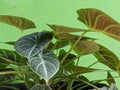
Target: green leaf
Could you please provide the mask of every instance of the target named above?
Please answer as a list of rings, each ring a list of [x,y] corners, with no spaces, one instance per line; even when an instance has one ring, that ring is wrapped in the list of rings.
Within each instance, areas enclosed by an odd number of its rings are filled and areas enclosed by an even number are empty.
[[[43,32],[36,32],[22,37],[18,40],[16,41],[15,46],[16,52],[23,56],[27,58],[29,58],[37,54],[38,53],[40,53],[38,52],[45,48],[45,46],[49,43],[52,38],[52,34],[51,33],[46,31],[41,31]]]
[[[99,46],[93,41],[82,40],[78,42],[74,49],[74,52],[75,50],[77,54],[78,53],[80,55],[84,55],[93,53],[99,50]],[[70,40],[71,46],[72,47],[76,41],[77,40]]]
[[[5,15],[0,15],[0,22],[2,22],[16,27],[22,30],[22,31],[26,29],[36,28],[34,27],[36,27],[34,23],[31,21],[22,17],[15,16]]]
[[[47,82],[50,80],[48,79],[50,79],[56,74],[59,69],[59,61],[55,54],[54,54],[50,51],[46,50],[42,50],[44,51],[41,51],[37,54],[28,60],[29,63],[32,70],[40,76]]]
[[[115,81],[110,72],[108,72],[107,75],[107,81],[110,86],[112,83],[115,83]]]
[[[102,11],[97,9],[92,8],[88,8],[86,9],[81,9],[77,11],[78,15],[79,15],[78,20],[79,20],[89,27],[89,29],[95,31],[99,31],[109,36],[118,40],[120,40],[120,24],[108,15]]]
[[[111,51],[103,46],[99,45],[100,48],[99,51],[94,53],[93,55],[97,58],[99,62],[105,64],[106,65],[113,70],[120,73],[120,62],[117,56]]]
[[[78,32],[85,31],[77,28],[75,28],[69,27],[56,25],[50,25],[48,24],[49,27],[55,31],[55,33],[65,33],[74,32]]]
[[[7,66],[7,64],[11,64],[12,63],[13,64],[22,65],[24,62],[25,64],[26,58],[23,57],[18,54],[14,51],[5,49],[0,49],[0,62],[3,62],[2,66],[3,64],[4,66],[4,62]]]

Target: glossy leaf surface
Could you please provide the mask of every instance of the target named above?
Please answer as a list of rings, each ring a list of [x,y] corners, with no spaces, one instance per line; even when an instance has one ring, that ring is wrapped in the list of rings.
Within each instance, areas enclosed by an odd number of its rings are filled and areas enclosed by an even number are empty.
[[[79,54],[81,55],[90,54],[95,52],[99,50],[99,46],[93,41],[82,40],[78,42],[74,49],[74,51],[75,51]],[[76,41],[77,40],[70,40],[71,46],[73,46]]]
[[[46,80],[47,83],[51,77],[52,78],[55,74],[56,74],[59,69],[59,61],[55,54],[54,55],[51,51],[43,50],[45,51],[41,51],[37,54],[31,58],[30,57],[29,63],[33,71],[35,72],[40,76]]]
[[[119,23],[112,18],[108,15],[102,11],[97,9],[89,8],[85,9],[81,9],[77,11],[78,15],[79,15],[78,20],[79,20],[89,27],[91,31],[92,30],[95,31],[99,31],[118,40],[120,40],[120,23]]]
[[[100,47],[99,51],[94,53],[94,55],[98,60],[100,62],[106,65],[113,70],[119,72],[120,74],[120,62],[118,58],[113,52],[106,48],[100,45],[98,46]]]
[[[18,40],[17,40],[15,44],[15,48],[17,52],[18,53],[23,56],[27,58],[29,58],[35,55],[44,48],[45,48],[45,47],[52,38],[52,34],[46,31],[42,31],[44,32],[36,32],[22,37]]]
[[[2,22],[16,27],[22,30],[34,28],[36,27],[34,23],[31,21],[27,19],[20,17],[16,16],[4,15],[0,15],[0,22]]]

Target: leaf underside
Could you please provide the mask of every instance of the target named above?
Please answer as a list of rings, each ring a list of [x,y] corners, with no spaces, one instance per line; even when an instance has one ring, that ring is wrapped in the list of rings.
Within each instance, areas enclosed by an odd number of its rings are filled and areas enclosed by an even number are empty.
[[[34,28],[36,28],[35,24],[31,21],[22,17],[15,16],[5,15],[0,15],[0,22],[2,22],[16,27],[23,31],[24,30]]]
[[[79,20],[89,27],[91,31],[92,30],[95,31],[99,31],[115,39],[120,40],[120,23],[119,23],[108,15],[100,10],[91,8],[86,8],[88,9],[81,9],[77,11],[79,18],[78,16],[78,20]]]
[[[73,50],[80,55],[84,55],[93,53],[98,51],[99,50],[99,46],[93,41],[92,41],[83,40],[79,41]],[[76,41],[77,40],[70,40],[71,46],[73,46]]]
[[[106,65],[113,70],[120,73],[120,60],[118,58],[113,52],[106,48],[100,45],[99,46],[100,48],[98,52],[96,52],[93,54],[98,60],[100,62]]]

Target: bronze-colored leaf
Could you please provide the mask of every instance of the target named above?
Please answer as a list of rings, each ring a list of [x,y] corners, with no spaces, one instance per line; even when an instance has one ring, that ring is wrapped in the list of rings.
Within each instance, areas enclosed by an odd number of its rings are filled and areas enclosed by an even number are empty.
[[[67,33],[61,33],[59,34],[58,34],[55,36],[57,39],[64,40],[76,39],[80,37],[77,35],[75,35]]]
[[[63,26],[55,25],[49,25],[48,23],[48,25],[51,29],[55,31],[55,33],[64,33],[77,32],[83,32],[85,30],[81,29],[75,28]]]
[[[120,23],[119,23],[111,17],[102,11],[97,9],[92,8],[88,8],[86,9],[81,9],[77,11],[78,15],[79,15],[78,20],[79,20],[85,24],[91,29],[89,30],[98,31],[99,31],[109,36],[118,40],[120,40]]]
[[[90,54],[95,52],[99,50],[99,46],[93,41],[82,40],[78,42],[74,49],[74,51],[75,51],[79,54],[81,55]],[[71,46],[73,46],[76,41],[77,40],[70,40]]]
[[[31,21],[25,18],[16,16],[4,15],[0,15],[0,22],[2,22],[16,27],[22,30],[22,31],[26,29],[36,28],[34,27],[36,27],[34,23]]]
[[[99,62],[105,64],[106,65],[113,70],[120,73],[120,61],[116,55],[111,51],[103,46],[99,45],[100,48],[99,51],[94,53],[93,55],[97,58]]]
[[[69,45],[69,41],[67,40],[60,40],[56,41],[55,45],[55,49],[59,49],[64,47],[68,45]]]

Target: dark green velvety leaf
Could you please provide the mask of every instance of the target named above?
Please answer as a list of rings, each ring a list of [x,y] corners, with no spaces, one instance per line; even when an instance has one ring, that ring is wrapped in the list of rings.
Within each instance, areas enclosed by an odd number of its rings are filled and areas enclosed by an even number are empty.
[[[108,72],[107,75],[107,81],[110,86],[112,83],[115,83],[115,81],[110,72]],[[110,80],[110,78],[111,78],[111,79]]]
[[[78,20],[79,20],[88,26],[90,30],[97,31],[99,31],[109,36],[118,40],[120,40],[120,23],[119,23],[116,21],[111,17],[102,11],[97,9],[91,8],[87,8],[85,9],[81,9],[77,11],[78,15],[79,15]]]
[[[0,22],[2,22],[16,27],[22,30],[22,31],[26,29],[36,28],[34,27],[36,27],[34,23],[31,21],[22,17],[15,16],[5,15],[0,15]]]
[[[56,74],[59,69],[59,61],[57,57],[53,52],[46,50],[42,51],[39,52],[39,53],[32,57],[28,60],[30,66],[33,71],[35,72],[47,82],[50,80],[48,79],[50,79]]]
[[[77,28],[73,28],[64,26],[54,25],[50,25],[48,24],[49,27],[55,31],[55,33],[65,33],[74,32],[78,32],[85,31]]]
[[[26,60],[27,59],[23,57],[16,53],[15,51],[3,49],[0,49],[0,62],[4,62],[6,64],[10,64],[11,63],[15,64],[22,65],[23,62],[25,65]],[[3,63],[3,65],[4,65],[4,64]]]
[[[52,37],[53,34],[49,32],[45,31],[41,31],[43,32],[37,32],[27,35],[26,35],[22,37],[16,41],[15,46],[16,52],[23,56],[27,58],[29,58],[37,54],[38,53],[40,53],[38,52],[45,48],[46,45],[51,41]]]
[[[98,60],[99,62],[105,64],[106,65],[113,70],[120,73],[120,61],[116,55],[111,51],[103,46],[99,45],[100,48],[99,51],[94,53],[94,55]]]
[[[80,40],[76,46],[75,45],[74,51],[77,51],[75,52],[81,55],[84,55],[93,53],[99,50],[99,46],[93,41],[81,40],[81,42]],[[71,46],[72,47],[76,41],[77,40],[70,40]]]

